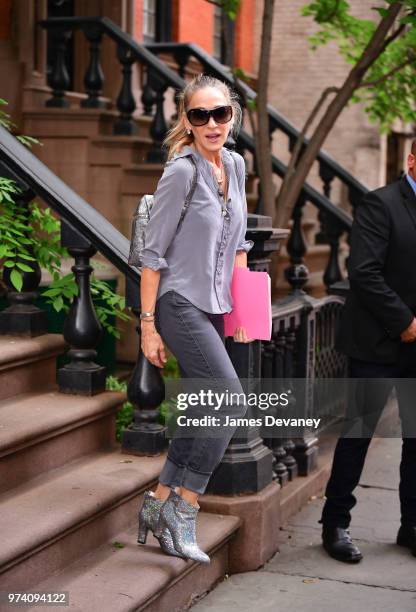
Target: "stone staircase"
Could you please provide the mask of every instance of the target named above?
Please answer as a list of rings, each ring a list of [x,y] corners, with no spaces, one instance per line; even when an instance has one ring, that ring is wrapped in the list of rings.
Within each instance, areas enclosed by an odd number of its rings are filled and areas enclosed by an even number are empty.
[[[160,612],[184,609],[193,600],[208,590],[229,571],[229,545],[240,525],[239,517],[200,512],[198,519],[198,542],[211,557],[211,564],[207,566],[165,555],[151,534],[145,547],[137,544],[137,512],[144,490],[156,484],[165,456],[145,457],[124,454],[115,437],[115,414],[126,397],[121,393],[109,391],[90,397],[59,393],[55,382],[56,358],[66,349],[62,335],[48,334],[32,339],[7,336],[0,336],[0,502],[2,522],[2,545],[0,551],[0,590],[37,590],[68,591],[70,609],[80,611],[156,610]]]

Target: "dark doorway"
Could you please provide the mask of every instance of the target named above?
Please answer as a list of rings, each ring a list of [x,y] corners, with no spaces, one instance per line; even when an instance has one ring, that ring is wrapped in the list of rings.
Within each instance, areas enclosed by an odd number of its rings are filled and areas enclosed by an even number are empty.
[[[235,27],[235,22],[231,20],[221,6],[216,6],[214,16],[214,57],[220,62],[225,65],[234,66]]]

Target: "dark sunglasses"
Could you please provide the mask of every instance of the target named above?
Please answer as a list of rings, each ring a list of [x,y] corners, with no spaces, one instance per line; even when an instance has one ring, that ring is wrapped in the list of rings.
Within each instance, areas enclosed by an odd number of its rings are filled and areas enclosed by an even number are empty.
[[[231,119],[233,115],[233,110],[231,105],[226,106],[222,106],[209,110],[198,108],[190,109],[186,114],[189,121],[193,126],[201,126],[206,125],[209,121],[211,116],[213,117],[216,123],[223,124],[228,123]]]

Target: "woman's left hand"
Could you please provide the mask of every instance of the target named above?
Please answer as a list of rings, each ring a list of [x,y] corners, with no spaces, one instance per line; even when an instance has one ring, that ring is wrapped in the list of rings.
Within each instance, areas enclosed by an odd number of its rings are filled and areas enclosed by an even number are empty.
[[[236,329],[233,337],[235,342],[241,342],[246,343],[254,341],[254,339],[250,339],[247,337],[247,333],[245,328],[243,327],[236,328]]]

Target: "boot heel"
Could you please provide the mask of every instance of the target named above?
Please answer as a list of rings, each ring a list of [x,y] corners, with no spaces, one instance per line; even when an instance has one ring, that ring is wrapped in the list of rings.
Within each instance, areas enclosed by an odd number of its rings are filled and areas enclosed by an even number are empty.
[[[141,544],[145,544],[146,542],[148,531],[149,529],[145,523],[139,520],[139,524],[138,537],[137,542]]]

